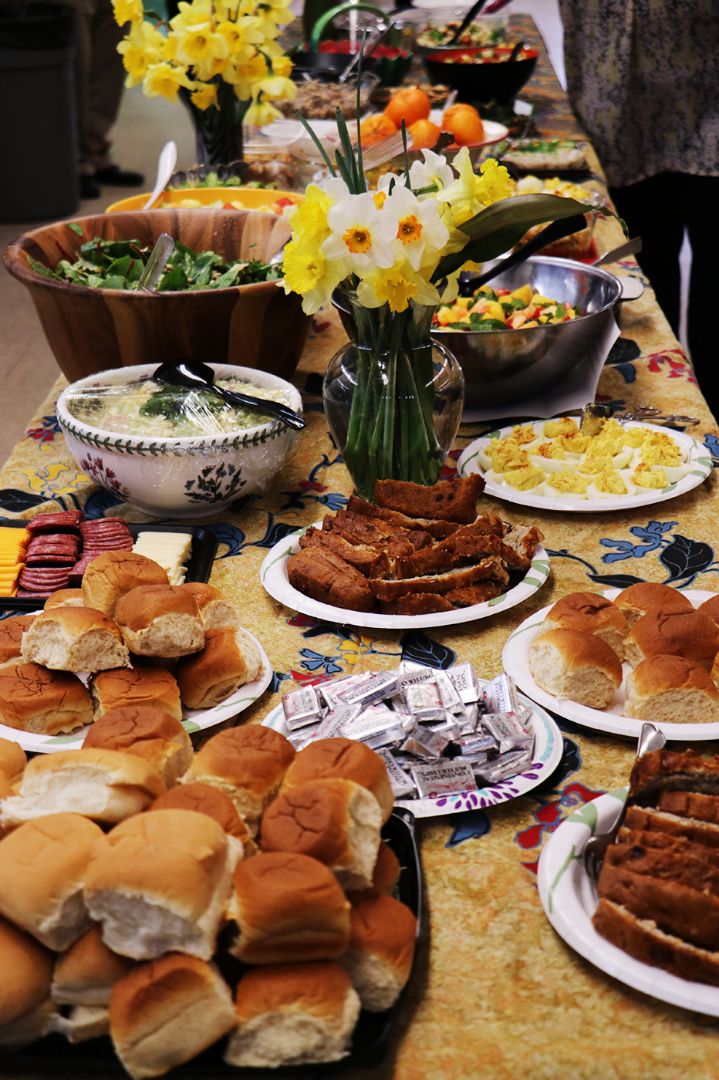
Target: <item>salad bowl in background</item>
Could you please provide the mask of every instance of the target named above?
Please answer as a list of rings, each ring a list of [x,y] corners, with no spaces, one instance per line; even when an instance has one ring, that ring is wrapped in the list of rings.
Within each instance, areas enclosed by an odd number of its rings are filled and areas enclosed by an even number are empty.
[[[286,219],[262,212],[215,209],[166,209],[87,216],[29,231],[5,250],[5,268],[28,289],[59,367],[70,381],[107,369],[142,363],[158,364],[166,360],[191,359],[229,363],[264,370],[287,378],[292,375],[302,352],[310,324],[297,294],[286,295],[275,280],[221,289],[151,293],[113,289],[92,288],[48,277],[32,267],[30,259],[53,269],[61,259],[75,260],[83,243],[92,238],[130,240],[152,245],[163,232],[195,251],[215,250],[226,262],[254,258],[267,261],[280,252],[291,233]]]

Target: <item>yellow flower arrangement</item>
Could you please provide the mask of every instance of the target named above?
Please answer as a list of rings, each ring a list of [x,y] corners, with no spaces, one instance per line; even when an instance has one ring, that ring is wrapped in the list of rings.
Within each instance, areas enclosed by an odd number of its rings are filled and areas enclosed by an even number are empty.
[[[126,85],[130,87],[141,85],[145,94],[175,100],[181,94],[195,114],[222,113],[227,128],[233,132],[236,151],[241,143],[241,120],[265,126],[281,115],[272,102],[293,100],[297,91],[290,77],[292,65],[277,40],[283,26],[293,19],[288,0],[181,0],[177,15],[166,23],[152,16],[144,18],[142,0],[112,0],[115,18],[118,24],[127,27],[125,37],[118,47],[127,74]]]

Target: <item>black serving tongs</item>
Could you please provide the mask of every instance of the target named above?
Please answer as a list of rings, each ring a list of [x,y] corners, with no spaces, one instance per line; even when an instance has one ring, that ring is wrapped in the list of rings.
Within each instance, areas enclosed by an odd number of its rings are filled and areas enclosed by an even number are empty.
[[[481,11],[485,5],[486,0],[476,0],[465,16],[458,29],[446,45],[451,46],[458,42],[464,32],[467,28]]]
[[[160,365],[152,374],[151,379],[162,384],[180,386],[198,390],[205,390],[215,394],[231,405],[250,408],[254,411],[280,421],[295,429],[299,430],[305,427],[304,419],[283,403],[269,399],[255,397],[239,392],[226,390],[214,382],[215,374],[210,366],[200,361],[167,361]]]

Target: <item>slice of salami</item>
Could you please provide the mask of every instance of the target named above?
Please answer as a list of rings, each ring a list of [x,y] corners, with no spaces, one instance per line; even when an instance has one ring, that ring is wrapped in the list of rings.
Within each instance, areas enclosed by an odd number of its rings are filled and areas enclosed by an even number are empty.
[[[62,532],[69,531],[77,531],[83,515],[80,511],[64,511],[64,512],[40,514],[28,522],[26,526],[31,534],[42,533],[50,531]]]

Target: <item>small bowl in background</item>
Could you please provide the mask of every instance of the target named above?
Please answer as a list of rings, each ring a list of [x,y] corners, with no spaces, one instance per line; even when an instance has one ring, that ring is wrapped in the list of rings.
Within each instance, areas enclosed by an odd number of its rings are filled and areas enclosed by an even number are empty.
[[[460,101],[484,103],[494,101],[501,103],[511,100],[531,78],[537,62],[538,52],[530,48],[523,49],[516,60],[507,59],[513,50],[511,46],[480,47],[440,48],[427,53],[422,57],[431,82],[445,84],[456,90]],[[490,48],[493,54],[505,58],[478,62],[460,62],[461,56],[480,56]]]
[[[196,437],[170,437],[153,435],[149,419],[147,435],[128,435],[93,427],[72,415],[68,408],[68,398],[78,390],[148,378],[158,365],[149,364],[100,372],[71,384],[60,396],[57,406],[57,417],[68,447],[78,466],[102,487],[152,516],[190,518],[205,517],[222,511],[240,498],[265,488],[282,468],[296,440],[297,432],[276,420],[233,432]],[[300,392],[290,383],[266,372],[223,364],[212,364],[217,380],[227,377],[241,378],[260,386],[267,386],[285,391],[288,405],[297,413],[303,412]]]

